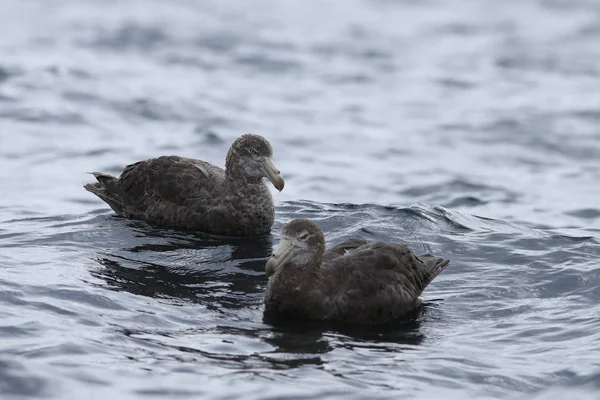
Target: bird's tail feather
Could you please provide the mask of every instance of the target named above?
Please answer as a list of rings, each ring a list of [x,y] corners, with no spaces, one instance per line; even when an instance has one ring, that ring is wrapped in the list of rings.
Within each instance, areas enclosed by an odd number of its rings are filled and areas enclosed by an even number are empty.
[[[110,189],[110,187],[115,185],[109,185],[118,178],[111,175],[105,173],[99,172],[90,172],[90,174],[94,175],[98,182],[94,183],[89,183],[83,186],[86,190],[96,195],[105,202],[118,214],[122,214],[124,210],[122,205],[118,198]]]

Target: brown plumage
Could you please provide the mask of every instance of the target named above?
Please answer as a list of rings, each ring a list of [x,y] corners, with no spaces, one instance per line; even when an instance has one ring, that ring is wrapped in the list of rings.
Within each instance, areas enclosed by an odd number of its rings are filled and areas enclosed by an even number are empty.
[[[176,156],[163,156],[138,162],[125,167],[119,178],[103,173],[93,172],[98,182],[86,184],[85,189],[93,193],[103,200],[119,215],[127,218],[144,220],[164,227],[188,229],[226,236],[254,236],[269,232],[274,220],[274,206],[271,193],[262,178],[267,177],[280,192],[284,186],[284,181],[272,160],[273,153],[270,143],[261,136],[247,134],[239,137],[232,145],[228,152],[224,169],[204,161]]]
[[[266,272],[269,278],[264,301],[266,311],[292,315],[317,320],[325,320],[358,323],[384,323],[398,318],[415,309],[419,303],[418,298],[430,282],[449,264],[449,260],[428,254],[416,255],[404,244],[377,242],[370,242],[360,239],[347,240],[326,250],[324,237],[319,228],[314,222],[304,219],[295,219],[282,228],[279,246],[266,264]]]

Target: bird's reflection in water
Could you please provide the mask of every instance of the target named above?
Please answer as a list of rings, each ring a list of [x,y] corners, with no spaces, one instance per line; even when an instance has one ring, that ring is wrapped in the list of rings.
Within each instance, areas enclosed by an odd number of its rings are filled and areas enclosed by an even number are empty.
[[[351,350],[354,346],[373,346],[380,350],[384,348],[389,351],[395,352],[412,348],[419,345],[426,339],[422,331],[422,324],[436,318],[430,314],[435,307],[432,303],[425,303],[412,312],[397,320],[386,324],[374,325],[349,324],[302,320],[264,312],[263,322],[271,326],[271,334],[263,340],[275,347],[274,353],[317,355],[327,353],[340,346]],[[320,357],[318,357],[310,362],[314,363]],[[290,361],[296,362],[300,361],[295,359]]]
[[[230,238],[201,234],[190,234],[183,232],[156,229],[145,227],[134,227],[135,238],[128,237],[127,241],[131,246],[126,248],[110,249],[95,258],[102,266],[91,273],[106,282],[111,289],[122,290],[149,297],[166,297],[204,303],[208,308],[220,309],[224,308],[237,309],[256,303],[256,296],[247,296],[262,293],[267,280],[264,270],[265,262],[272,252],[273,242],[271,234],[253,238]]]

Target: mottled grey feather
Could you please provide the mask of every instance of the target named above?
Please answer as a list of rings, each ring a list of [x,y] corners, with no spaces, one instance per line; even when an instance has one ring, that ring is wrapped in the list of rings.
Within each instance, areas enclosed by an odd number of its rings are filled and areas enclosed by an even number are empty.
[[[272,157],[271,147],[265,139],[257,135],[242,135],[232,146],[227,156],[226,165],[227,170],[200,160],[176,156],[163,156],[134,163],[125,167],[119,178],[103,173],[93,173],[98,182],[86,184],[85,189],[93,193],[103,200],[119,215],[127,218],[144,220],[165,227],[199,230],[208,233],[230,236],[252,236],[268,233],[274,221],[274,206],[271,194],[262,177],[250,176],[245,172],[244,157],[249,156],[245,152],[249,145],[256,154]]]

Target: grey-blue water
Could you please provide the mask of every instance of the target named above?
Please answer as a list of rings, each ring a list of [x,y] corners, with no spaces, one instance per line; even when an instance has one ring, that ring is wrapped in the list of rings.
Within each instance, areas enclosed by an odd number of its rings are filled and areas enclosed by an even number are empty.
[[[469,399],[598,399],[600,382],[600,3],[592,0],[429,0],[421,2],[382,0],[235,1],[149,0],[2,0],[0,14],[0,398],[113,399]],[[413,318],[391,327],[353,328],[263,320],[264,264],[284,223],[298,216],[318,220],[330,244],[352,237],[404,241],[417,250],[431,250],[453,261],[423,294],[424,305]],[[273,190],[278,212],[272,234],[266,238],[224,241],[203,235],[156,228],[145,223],[116,218],[107,206],[82,188],[94,170],[117,173],[125,164],[166,153],[197,157],[222,165],[228,146],[239,134],[259,133],[270,139],[287,186],[281,194]]]

